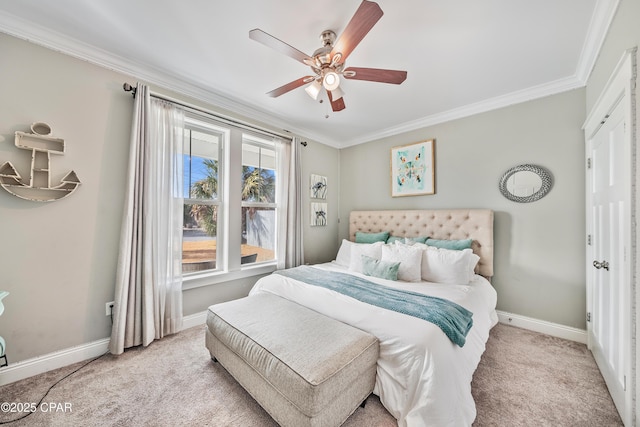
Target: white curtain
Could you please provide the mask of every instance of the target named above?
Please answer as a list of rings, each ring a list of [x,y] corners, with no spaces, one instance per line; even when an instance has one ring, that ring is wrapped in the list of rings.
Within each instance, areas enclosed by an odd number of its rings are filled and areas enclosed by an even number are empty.
[[[148,86],[137,84],[131,141],[128,177],[116,283],[112,333],[109,349],[112,354],[121,354],[125,348],[141,345],[146,346],[154,340],[179,331],[182,327],[182,269],[181,265],[182,185],[182,146],[184,123],[184,114],[174,104],[150,97]]]
[[[300,140],[296,137],[290,142],[276,141],[276,145],[278,156],[279,173],[277,181],[277,193],[279,198],[278,205],[281,212],[278,228],[278,251],[277,256],[278,262],[277,269],[296,267],[304,263],[302,219],[302,190],[300,164]]]

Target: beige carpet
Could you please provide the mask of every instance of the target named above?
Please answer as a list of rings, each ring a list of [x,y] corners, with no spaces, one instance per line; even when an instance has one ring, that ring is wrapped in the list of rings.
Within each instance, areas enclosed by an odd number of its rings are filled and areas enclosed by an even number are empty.
[[[196,327],[154,343],[145,349],[133,349],[118,357],[107,355],[87,365],[55,386],[44,400],[47,412],[39,410],[9,426],[277,426],[274,422],[219,364],[212,363],[204,346],[204,328]],[[474,426],[596,426],[601,427],[622,425],[593,359],[584,345],[498,324],[493,330],[485,352],[472,384],[472,391],[477,404],[478,415]],[[83,362],[0,387],[0,402],[37,403],[53,383],[84,364]],[[370,396],[365,408],[359,408],[344,424],[349,427],[381,427],[397,425],[376,396]],[[0,423],[17,418],[20,414],[0,412]]]

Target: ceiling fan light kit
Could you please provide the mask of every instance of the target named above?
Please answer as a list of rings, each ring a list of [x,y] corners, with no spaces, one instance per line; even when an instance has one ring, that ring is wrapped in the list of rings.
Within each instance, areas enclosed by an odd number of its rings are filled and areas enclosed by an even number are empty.
[[[323,80],[323,85],[327,90],[332,91],[338,88],[340,83],[340,79],[338,75],[335,71],[331,70],[329,71],[324,73]]]
[[[322,86],[319,81],[318,81],[314,79],[313,82],[306,87],[305,90],[310,97],[315,100],[317,100],[319,96]]]
[[[316,76],[307,76],[296,80],[269,92],[269,96],[276,97],[307,84],[305,90],[314,101],[318,99],[321,89],[324,87],[334,112],[340,111],[345,108],[343,93],[340,87],[340,76],[350,79],[395,84],[401,84],[407,77],[407,71],[352,67],[345,69],[345,62],[348,56],[383,15],[382,11],[377,3],[367,0],[363,0],[341,36],[337,41],[335,32],[328,30],[323,31],[320,36],[323,46],[316,50],[312,56],[307,55],[284,42],[259,29],[249,31],[250,38],[293,58],[311,68]]]

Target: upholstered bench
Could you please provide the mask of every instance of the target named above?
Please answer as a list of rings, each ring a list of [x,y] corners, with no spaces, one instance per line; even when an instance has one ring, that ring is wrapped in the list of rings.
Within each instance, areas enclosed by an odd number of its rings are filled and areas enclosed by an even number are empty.
[[[214,361],[218,361],[281,426],[301,427],[306,426],[339,426],[364,402],[374,387],[379,349],[378,341],[374,336],[280,297],[269,294],[260,294],[208,307],[206,345]]]

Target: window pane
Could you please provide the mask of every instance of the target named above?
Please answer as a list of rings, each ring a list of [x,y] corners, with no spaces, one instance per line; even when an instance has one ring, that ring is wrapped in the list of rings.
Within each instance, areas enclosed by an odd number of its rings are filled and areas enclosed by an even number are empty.
[[[244,142],[242,156],[242,201],[266,203],[275,203],[276,176],[275,165],[276,154],[274,149],[245,143]]]
[[[216,239],[218,223],[217,206],[197,204],[185,203],[183,214],[183,236],[182,263],[183,273],[187,273],[205,270],[211,270],[216,269],[217,259],[217,243]]]
[[[183,210],[183,248],[182,259],[183,273],[187,273],[208,270],[215,270],[217,266],[217,230],[218,224],[217,205],[206,204],[208,200],[219,200],[219,155],[223,134],[212,128],[206,132],[187,128],[184,135],[184,181],[183,196],[185,200]],[[201,204],[195,199],[201,199]]]
[[[241,264],[275,260],[276,209],[272,206],[276,199],[276,152],[271,142],[257,139],[244,135],[242,150],[242,231]]]
[[[275,232],[276,212],[275,208],[242,207],[242,228],[243,232],[241,250],[241,264],[247,264],[257,262],[270,261],[275,259]]]
[[[206,133],[186,128],[184,142],[184,153],[183,157],[184,161],[184,198],[209,199],[218,199],[219,165],[219,149],[222,135],[214,133]]]

